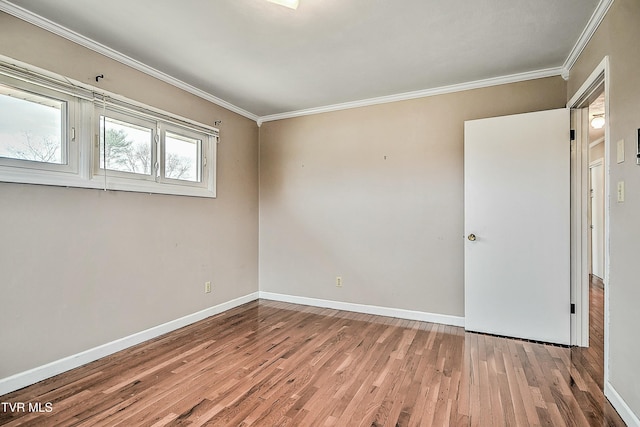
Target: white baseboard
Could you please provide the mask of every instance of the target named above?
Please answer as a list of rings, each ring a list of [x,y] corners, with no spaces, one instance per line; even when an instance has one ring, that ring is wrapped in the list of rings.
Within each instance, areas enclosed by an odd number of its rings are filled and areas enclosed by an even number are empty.
[[[640,427],[640,420],[638,417],[631,409],[610,383],[606,381],[604,392],[605,395],[609,400],[612,405],[616,410],[628,427]]]
[[[328,300],[258,291],[157,326],[82,352],[5,378],[0,379],[0,396],[86,364],[151,339],[260,298],[269,300],[376,315],[436,323],[460,327],[464,327],[464,317],[430,313],[417,311]],[[610,383],[606,382],[604,394],[629,427],[640,427],[640,420]]]
[[[412,320],[429,322],[454,326],[464,327],[464,317],[438,314],[402,309],[384,307],[320,299],[296,296],[260,291],[258,296],[263,299],[319,307],[369,314]]]
[[[5,378],[0,379],[0,396],[30,385],[72,369],[76,368],[101,358],[151,339],[191,324],[254,300],[258,299],[259,293],[255,292],[245,296],[223,303],[157,326],[76,354]]]
[[[0,379],[0,396],[30,385],[86,364],[167,333],[236,307],[259,298],[304,305],[405,319],[421,321],[464,327],[464,318],[462,317],[383,307],[311,298],[287,295],[260,291],[252,293],[157,326],[52,362],[5,378]]]

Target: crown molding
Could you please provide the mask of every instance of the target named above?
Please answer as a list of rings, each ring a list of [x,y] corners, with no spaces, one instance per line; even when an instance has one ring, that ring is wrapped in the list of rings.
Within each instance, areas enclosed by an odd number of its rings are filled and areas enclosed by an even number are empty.
[[[562,66],[457,84],[380,97],[366,99],[263,116],[259,116],[234,105],[228,102],[169,75],[49,20],[13,4],[6,0],[0,0],[0,10],[112,59],[183,90],[233,112],[257,122],[258,126],[265,122],[368,106],[432,96],[511,83],[553,76],[561,76],[567,81],[571,69],[615,0],[601,0],[582,33]]]
[[[5,0],[0,0],[0,10],[43,29],[91,50],[162,81],[245,117],[258,122],[258,116],[217,97],[145,64],[93,40],[76,32],[51,21]]]
[[[573,66],[584,49],[596,31],[614,1],[615,0],[600,0],[599,4],[585,27],[562,67],[562,76],[565,80],[569,80],[570,71]]]
[[[323,113],[368,106],[433,96],[469,90],[476,89],[549,77],[560,76],[562,72],[562,68],[558,67],[486,79],[428,89],[409,92],[404,93],[337,104],[269,115],[260,117],[257,122],[259,126],[265,122]]]

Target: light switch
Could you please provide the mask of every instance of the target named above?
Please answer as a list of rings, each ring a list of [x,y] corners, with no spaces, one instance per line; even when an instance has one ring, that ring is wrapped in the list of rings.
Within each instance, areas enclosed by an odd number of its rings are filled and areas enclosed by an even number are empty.
[[[620,203],[624,202],[625,194],[625,186],[624,181],[619,181],[617,184],[617,202]]]
[[[624,140],[619,140],[617,143],[617,163],[623,163],[625,160],[625,149]]]

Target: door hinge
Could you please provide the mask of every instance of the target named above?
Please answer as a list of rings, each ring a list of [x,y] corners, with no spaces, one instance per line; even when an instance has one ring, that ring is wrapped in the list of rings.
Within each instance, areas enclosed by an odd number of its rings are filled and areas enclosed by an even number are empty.
[[[573,141],[576,139],[576,135],[575,130],[571,129],[570,132],[570,140]]]
[[[570,306],[570,312],[571,314],[575,314],[576,312],[576,307],[574,303],[571,303]]]

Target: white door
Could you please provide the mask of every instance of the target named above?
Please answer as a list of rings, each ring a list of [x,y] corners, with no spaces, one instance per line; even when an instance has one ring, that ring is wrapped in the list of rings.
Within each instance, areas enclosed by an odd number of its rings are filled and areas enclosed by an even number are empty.
[[[592,267],[592,274],[602,279],[604,276],[604,185],[603,164],[600,162],[590,167],[591,197],[591,245]]]
[[[465,326],[468,330],[562,344],[570,344],[570,168],[569,109],[561,109],[465,122],[464,168],[465,176]]]

